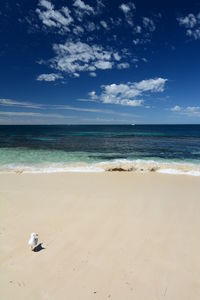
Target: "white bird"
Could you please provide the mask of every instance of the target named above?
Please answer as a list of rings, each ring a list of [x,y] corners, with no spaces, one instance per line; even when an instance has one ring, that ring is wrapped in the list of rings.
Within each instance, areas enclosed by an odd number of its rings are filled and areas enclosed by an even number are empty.
[[[31,248],[32,251],[37,245],[38,241],[38,234],[34,233],[31,233],[28,243],[28,244]]]

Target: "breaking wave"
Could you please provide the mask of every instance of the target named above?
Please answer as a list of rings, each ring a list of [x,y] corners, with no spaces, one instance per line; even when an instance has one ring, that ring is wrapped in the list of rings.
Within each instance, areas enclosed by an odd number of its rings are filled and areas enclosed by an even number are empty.
[[[136,160],[132,160],[120,159],[122,160],[117,160],[94,163],[51,163],[26,165],[24,164],[9,164],[0,166],[0,172],[7,173],[14,172],[18,174],[25,173],[54,173],[73,172],[88,173],[95,172],[93,173],[104,172],[132,172],[143,173],[154,172],[168,174],[179,175],[183,175],[200,176],[200,165],[191,163],[168,162],[163,162],[151,160],[142,160],[138,159]]]

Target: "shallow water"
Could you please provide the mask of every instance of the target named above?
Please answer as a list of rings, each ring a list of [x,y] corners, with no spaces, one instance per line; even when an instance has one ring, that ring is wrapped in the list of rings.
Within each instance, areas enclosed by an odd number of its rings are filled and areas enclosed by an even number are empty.
[[[196,172],[200,171],[199,167],[200,161],[200,125],[92,125],[58,125],[46,126],[0,126],[0,171],[21,169],[29,171],[65,171],[74,170],[97,171],[110,169],[114,166],[128,168],[139,170],[143,169],[147,170],[156,164],[156,169],[159,170],[167,166],[168,170],[173,169],[187,169],[187,172]]]

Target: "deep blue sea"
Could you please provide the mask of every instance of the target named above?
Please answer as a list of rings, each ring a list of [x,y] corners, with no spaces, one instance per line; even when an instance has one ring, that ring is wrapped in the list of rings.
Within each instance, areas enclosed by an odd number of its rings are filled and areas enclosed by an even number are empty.
[[[34,125],[6,126],[2,125],[0,128],[0,171],[6,171],[19,170],[36,172],[77,171],[101,171],[117,167],[124,168],[131,168],[135,171],[141,171],[156,170],[162,172],[177,173],[179,172],[196,175],[200,174],[200,125],[44,125]]]

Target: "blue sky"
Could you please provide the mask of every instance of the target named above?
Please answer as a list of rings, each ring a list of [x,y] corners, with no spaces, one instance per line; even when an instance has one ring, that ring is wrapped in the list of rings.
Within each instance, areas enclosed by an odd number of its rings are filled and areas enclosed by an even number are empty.
[[[47,0],[17,1],[4,1],[0,8],[0,124],[115,124],[134,123],[138,124],[157,123],[200,123],[200,1],[153,1],[83,0]]]

